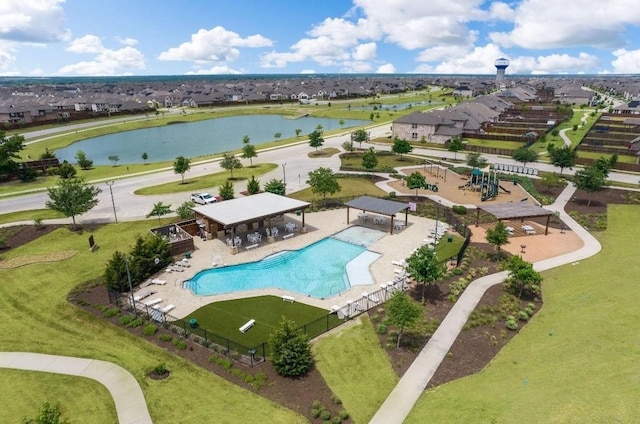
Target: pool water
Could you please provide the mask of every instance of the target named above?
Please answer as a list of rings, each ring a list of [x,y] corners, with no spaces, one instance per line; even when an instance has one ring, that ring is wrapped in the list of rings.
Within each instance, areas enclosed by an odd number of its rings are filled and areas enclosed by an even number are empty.
[[[299,250],[278,252],[259,261],[201,271],[185,283],[185,287],[197,295],[215,295],[239,291],[272,288],[278,288],[318,298],[328,298],[350,288],[346,268],[346,264],[366,251],[366,246],[347,242],[330,236]]]

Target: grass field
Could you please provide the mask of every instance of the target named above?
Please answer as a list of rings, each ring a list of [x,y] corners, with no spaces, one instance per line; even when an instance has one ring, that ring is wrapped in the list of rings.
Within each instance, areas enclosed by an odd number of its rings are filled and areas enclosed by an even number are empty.
[[[381,347],[372,324],[365,314],[360,320],[345,328],[341,328],[332,334],[321,338],[312,347],[317,366],[331,389],[342,401],[345,409],[349,412],[354,422],[363,424],[369,421],[397,383],[398,379],[390,363],[387,355]]]
[[[383,154],[379,153],[376,155],[378,162],[376,169],[384,169],[420,165],[424,163],[424,160],[405,155],[401,157],[398,155],[385,153]],[[358,169],[366,172],[362,166],[362,155],[358,154],[346,154],[341,156],[341,166],[350,169]]]
[[[14,212],[10,213],[0,214],[0,224],[13,222],[28,221],[30,225],[34,220],[39,219],[51,219],[64,218],[64,215],[59,212],[54,211],[49,209],[39,209],[37,210],[29,210]]]
[[[640,415],[640,405],[637,396],[640,391],[640,370],[637,365],[640,349],[637,339],[637,327],[640,320],[637,298],[637,267],[630,265],[636,263],[637,241],[640,237],[640,227],[636,219],[640,211],[636,206],[608,205],[608,230],[598,235],[604,249],[595,257],[543,273],[543,291],[544,305],[529,324],[499,354],[485,370],[473,376],[456,381],[426,392],[421,398],[408,418],[407,423],[439,422],[518,423],[635,423]]]
[[[342,177],[337,179],[341,187],[341,190],[333,196],[329,195],[327,197],[327,201],[329,201],[333,198],[351,198],[355,196],[365,195],[374,196],[384,196],[388,195],[385,191],[377,187],[371,179],[364,177]],[[315,202],[317,206],[322,206],[322,196],[313,193],[311,188],[308,188],[291,194],[288,196],[302,201]]]
[[[246,390],[242,389],[179,357],[172,355],[150,342],[135,336],[75,307],[68,302],[67,296],[80,283],[94,279],[102,273],[106,262],[116,249],[127,250],[138,234],[146,234],[150,225],[146,222],[127,222],[114,225],[106,225],[82,232],[73,233],[66,229],[59,229],[34,242],[3,254],[3,259],[62,250],[78,251],[74,256],[59,263],[38,263],[10,270],[0,270],[0,345],[4,351],[28,351],[100,359],[115,363],[129,370],[141,385],[154,423],[209,422],[214,413],[218,422],[253,422],[257,416],[266,421],[279,423],[306,422],[304,418]],[[58,400],[58,381],[45,374],[32,377],[30,372],[17,371],[13,372],[1,371],[0,387],[4,406],[10,398],[11,407],[0,407],[0,422],[18,422],[24,417],[35,415],[44,400]],[[62,409],[71,413],[64,417],[71,422],[98,423],[113,422],[114,411],[109,406],[111,401],[105,390],[97,390],[92,383],[77,378],[79,390],[69,388],[74,400],[62,399]],[[146,375],[149,369],[163,362],[172,373],[168,379],[160,381],[150,380]],[[101,248],[92,253],[86,247],[88,234],[93,234]]]
[[[322,309],[295,302],[284,302],[281,297],[269,296],[256,297],[219,302],[210,304],[198,309],[184,319],[188,320],[194,318],[198,320],[199,327],[232,340],[247,347],[252,347],[264,342],[267,342],[271,333],[278,329],[283,316],[295,322],[298,327],[329,315],[327,310]],[[250,319],[255,319],[256,323],[251,329],[244,333],[240,333],[238,329]],[[337,320],[336,314],[331,314],[330,319]]]

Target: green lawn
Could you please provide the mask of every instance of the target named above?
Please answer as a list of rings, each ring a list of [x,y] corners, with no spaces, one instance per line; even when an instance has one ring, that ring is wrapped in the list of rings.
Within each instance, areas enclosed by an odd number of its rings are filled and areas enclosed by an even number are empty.
[[[198,322],[199,328],[212,332],[220,336],[228,338],[244,346],[251,347],[268,341],[270,335],[278,328],[283,316],[294,321],[298,327],[329,315],[327,310],[310,306],[296,302],[284,302],[281,297],[269,296],[261,296],[213,303],[203,306],[189,315],[185,320],[195,318]],[[256,323],[250,330],[243,334],[237,330],[250,319],[255,319]],[[330,318],[332,322],[337,320],[336,314],[331,314]]]
[[[27,221],[31,224],[34,220],[39,219],[45,220],[46,219],[50,219],[65,218],[63,214],[49,209],[39,209],[35,210],[30,210],[14,212],[10,213],[0,214],[0,224],[2,224],[14,222]]]
[[[458,234],[452,232],[448,234],[437,243],[435,251],[437,256],[440,261],[445,261],[448,259],[457,255],[464,242],[464,238]],[[449,242],[448,240],[449,235],[453,241]]]
[[[182,184],[179,174],[176,176],[177,181],[154,186],[145,187],[136,191],[135,194],[140,195],[152,195],[191,191],[210,190],[214,196],[218,188],[228,180],[232,174],[228,171],[221,171],[195,178],[186,178]],[[278,167],[278,164],[266,163],[258,164],[251,167],[247,166],[240,169],[235,170],[233,174],[234,180],[249,180],[251,176],[255,176],[257,179],[262,175]]]
[[[317,367],[322,374],[332,391],[342,400],[344,407],[349,413],[355,423],[368,423],[375,413],[398,382],[398,378],[391,365],[387,355],[381,347],[372,324],[365,314],[361,317],[361,322],[321,338],[312,347]],[[437,422],[429,420],[424,422]]]
[[[640,211],[637,206],[609,205],[608,231],[597,234],[604,249],[595,257],[543,273],[544,307],[522,331],[482,372],[426,392],[421,398],[408,418],[407,423],[442,422],[511,423],[567,423],[572,422],[607,423],[611,422],[634,423],[640,414],[640,405],[637,396],[640,391],[640,374],[637,362],[640,352],[640,346],[637,342],[637,328],[640,317],[636,293],[638,277],[636,263],[637,241],[640,237],[640,227],[636,219]]]
[[[67,297],[72,289],[82,282],[94,279],[102,273],[106,262],[116,249],[125,250],[135,241],[135,235],[148,233],[149,221],[103,225],[90,232],[86,227],[83,233],[73,233],[66,229],[59,229],[34,242],[2,254],[4,259],[26,255],[71,250],[77,251],[75,256],[60,262],[34,264],[12,269],[0,269],[0,345],[4,351],[28,351],[100,359],[116,363],[131,372],[141,385],[154,423],[209,422],[214,412],[217,422],[252,422],[257,416],[269,422],[307,422],[302,417],[246,390],[242,389],[183,359],[168,353],[154,344],[80,310],[68,302]],[[0,422],[18,422],[24,417],[33,415],[44,400],[58,400],[59,386],[46,375],[32,378],[29,372],[17,371],[13,374],[3,371],[0,382],[0,393],[29,393],[27,396],[11,396],[11,407],[0,408]],[[83,379],[77,379],[79,390],[72,390],[73,401],[65,397],[62,401],[63,409],[74,413],[65,417],[71,422],[113,422],[114,410],[98,405],[109,405],[111,401],[105,391],[97,390]],[[163,362],[172,373],[166,381],[152,381],[146,375],[149,369]],[[87,248],[87,238],[91,233],[101,248],[92,253]]]
[[[378,165],[375,170],[388,170],[392,168],[412,166],[420,165],[424,163],[424,159],[420,159],[415,157],[405,155],[401,156],[394,154],[390,154],[386,153],[377,153],[376,156],[378,160]],[[341,155],[341,168],[352,170],[352,169],[359,170],[366,172],[362,166],[362,154],[358,153],[348,153]]]
[[[351,198],[362,195],[377,196],[384,196],[388,195],[385,191],[377,187],[372,180],[366,177],[342,177],[337,179],[341,187],[341,190],[333,196],[327,194],[327,201],[329,201],[333,198]],[[313,193],[310,187],[292,194],[291,193],[290,197],[303,201],[314,202],[321,206],[322,202],[322,196]]]

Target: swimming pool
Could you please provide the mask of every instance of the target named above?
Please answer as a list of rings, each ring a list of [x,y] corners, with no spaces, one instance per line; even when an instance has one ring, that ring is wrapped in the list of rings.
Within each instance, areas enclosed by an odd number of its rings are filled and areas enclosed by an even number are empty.
[[[328,237],[299,250],[278,252],[259,261],[205,270],[198,273],[190,280],[185,283],[185,288],[189,289],[196,295],[215,295],[246,290],[278,288],[318,298],[328,298],[351,287],[346,272],[346,264],[364,253],[371,254],[364,246],[344,241],[334,237]]]

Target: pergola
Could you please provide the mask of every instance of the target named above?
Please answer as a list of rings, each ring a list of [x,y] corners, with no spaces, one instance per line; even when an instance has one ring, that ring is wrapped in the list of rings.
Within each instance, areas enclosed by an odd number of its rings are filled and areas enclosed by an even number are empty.
[[[256,222],[259,227],[271,227],[271,218],[291,212],[301,212],[302,228],[306,225],[304,211],[309,207],[310,203],[271,193],[266,192],[249,196],[198,206],[193,208],[198,223],[204,226],[205,231],[217,237],[220,231],[225,231],[230,229],[234,235],[236,227],[243,224],[251,225]]]
[[[522,202],[515,202],[511,203],[507,203],[486,205],[477,205],[476,228],[479,224],[479,219],[480,209],[492,215],[498,220],[517,219],[524,220],[524,218],[547,217],[545,229],[545,234],[547,236],[550,219],[553,214],[553,212],[538,206]]]
[[[396,214],[404,210],[405,212],[405,226],[407,225],[408,219],[408,214],[409,204],[366,196],[361,196],[346,203],[347,209],[347,222],[350,222],[349,213],[351,208],[359,209],[364,212],[370,212],[390,217],[390,234],[393,234],[394,223],[393,221]]]

